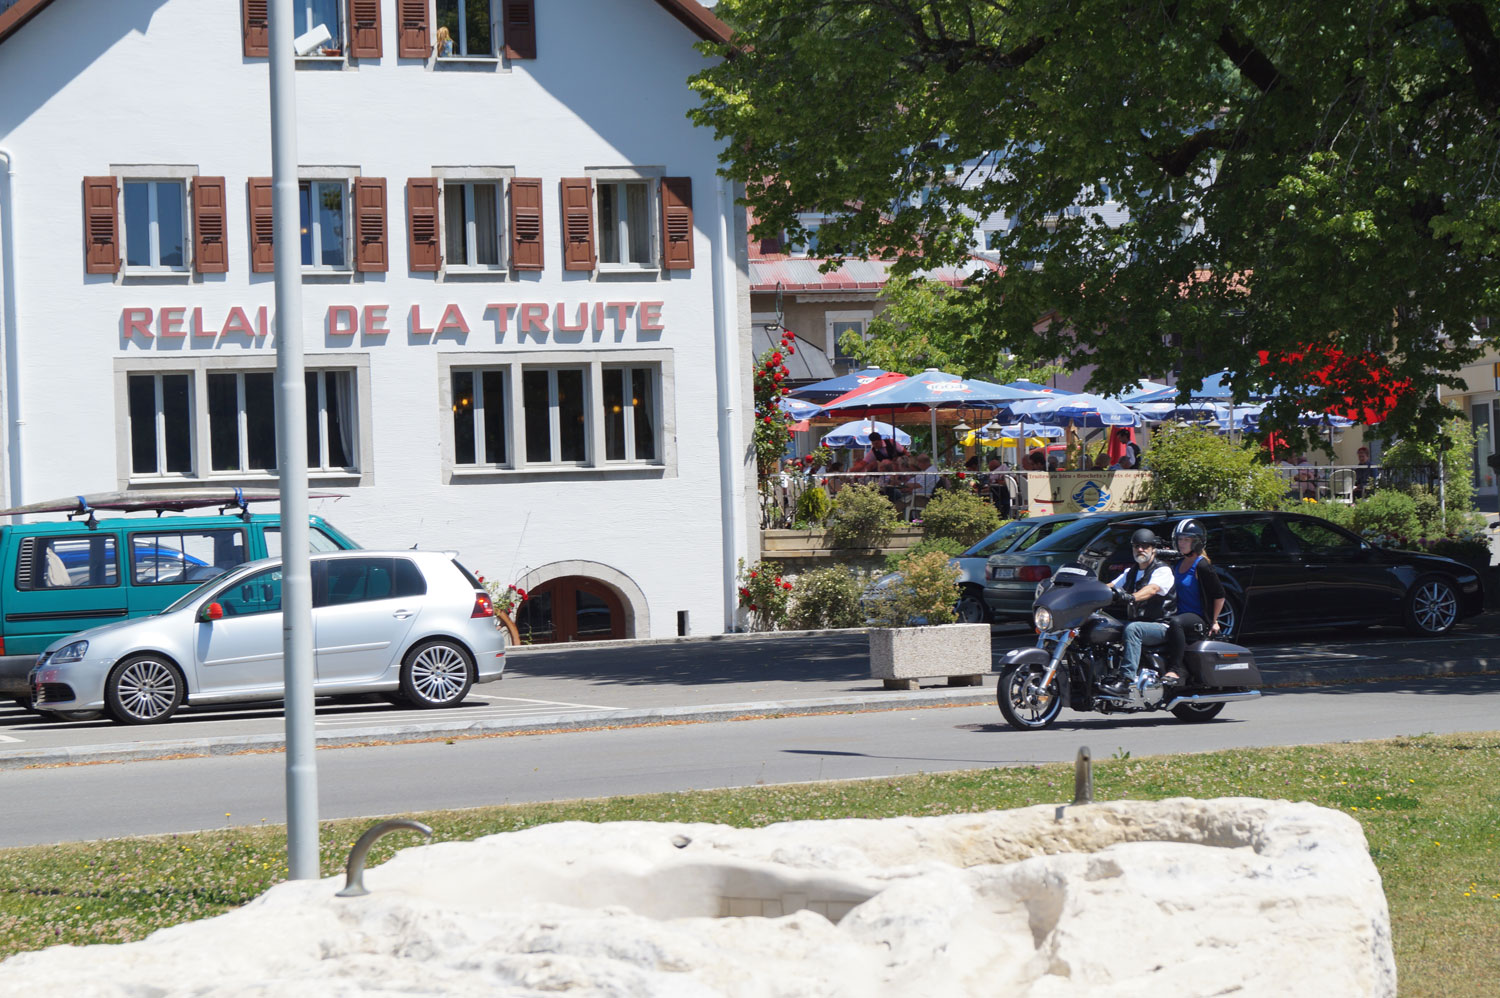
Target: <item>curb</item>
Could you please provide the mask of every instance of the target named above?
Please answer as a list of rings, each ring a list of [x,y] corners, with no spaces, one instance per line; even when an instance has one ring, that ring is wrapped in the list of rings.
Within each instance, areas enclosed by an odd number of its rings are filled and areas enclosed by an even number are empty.
[[[867,635],[870,629],[865,627],[854,628],[733,632],[719,634],[580,641],[550,644],[506,646],[506,659],[521,658],[554,653],[601,649],[615,649],[667,645],[689,645],[725,642],[740,643],[761,640],[769,640]]]
[[[697,723],[795,715],[853,713],[986,704],[994,699],[993,685],[963,690],[937,686],[917,692],[679,707],[603,710],[539,718],[498,718],[471,721],[439,720],[351,729],[316,737],[318,749],[374,743],[400,743],[445,738],[499,736],[662,724]],[[270,733],[155,742],[144,744],[108,744],[0,752],[0,770],[68,765],[140,761],[260,752],[284,751],[284,734]],[[1500,674],[1500,659],[1480,658],[1389,665],[1262,669],[1265,690],[1414,679],[1439,679]]]

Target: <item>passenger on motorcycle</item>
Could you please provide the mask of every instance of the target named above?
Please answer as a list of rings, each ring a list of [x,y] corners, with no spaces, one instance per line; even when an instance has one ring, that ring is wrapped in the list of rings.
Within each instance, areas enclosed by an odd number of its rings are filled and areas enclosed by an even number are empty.
[[[1224,591],[1205,549],[1207,536],[1203,524],[1191,519],[1179,521],[1173,532],[1173,541],[1181,558],[1174,570],[1174,588],[1178,610],[1169,620],[1171,630],[1168,636],[1169,657],[1172,667],[1162,678],[1166,685],[1181,685],[1184,650],[1190,635],[1192,640],[1199,640],[1206,634],[1212,636],[1220,633],[1219,616],[1225,604]]]
[[[1156,559],[1157,538],[1150,529],[1140,528],[1132,535],[1131,546],[1135,564],[1109,583],[1111,588],[1121,591],[1121,599],[1137,604],[1139,618],[1126,624],[1124,631],[1124,652],[1121,668],[1123,681],[1103,685],[1110,692],[1124,696],[1135,683],[1143,645],[1160,645],[1166,641],[1169,629],[1164,617],[1166,598],[1173,588],[1174,580],[1172,569]]]

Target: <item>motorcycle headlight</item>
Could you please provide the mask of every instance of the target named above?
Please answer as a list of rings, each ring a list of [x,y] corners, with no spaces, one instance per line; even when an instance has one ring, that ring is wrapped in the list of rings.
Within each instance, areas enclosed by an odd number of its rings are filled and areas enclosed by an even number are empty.
[[[81,661],[88,651],[89,643],[85,639],[71,643],[59,649],[48,658],[48,664],[61,664]]]
[[[1051,629],[1053,621],[1051,611],[1045,607],[1035,609],[1033,618],[1035,626],[1038,630],[1046,631]]]

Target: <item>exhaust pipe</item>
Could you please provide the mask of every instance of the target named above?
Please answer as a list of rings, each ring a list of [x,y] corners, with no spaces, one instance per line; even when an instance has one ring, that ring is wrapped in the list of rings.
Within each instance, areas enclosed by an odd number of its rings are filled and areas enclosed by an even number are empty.
[[[1165,709],[1171,709],[1183,704],[1215,703],[1245,700],[1258,698],[1262,695],[1257,689],[1239,692],[1196,695],[1177,697],[1166,704]]]

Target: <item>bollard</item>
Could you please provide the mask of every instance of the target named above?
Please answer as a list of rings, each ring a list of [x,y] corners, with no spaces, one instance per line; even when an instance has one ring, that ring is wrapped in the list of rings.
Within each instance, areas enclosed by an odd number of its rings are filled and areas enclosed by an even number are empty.
[[[1086,746],[1081,746],[1078,751],[1075,763],[1075,793],[1073,805],[1093,803],[1093,786],[1090,749]]]

